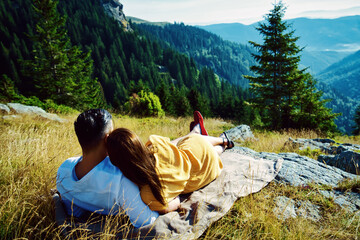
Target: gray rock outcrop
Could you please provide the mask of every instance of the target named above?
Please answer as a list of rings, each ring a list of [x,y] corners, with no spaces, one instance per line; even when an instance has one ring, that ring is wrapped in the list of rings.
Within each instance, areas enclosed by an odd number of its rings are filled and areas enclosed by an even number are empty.
[[[253,134],[249,126],[247,125],[240,125],[236,127],[229,130],[225,131],[227,135],[231,140],[236,141],[243,141],[251,139],[255,139]]]
[[[332,144],[336,143],[335,142],[334,140],[328,139],[294,139],[290,137],[288,141],[285,144],[285,146],[290,146],[294,148],[295,149],[305,150],[307,149],[314,150],[318,149],[324,152],[325,153],[332,153]]]
[[[346,150],[334,155],[321,155],[318,157],[318,161],[326,163],[328,165],[334,166],[339,168],[347,172],[355,174],[359,174],[360,154],[359,152],[355,152],[350,150]]]
[[[276,178],[278,181],[289,184],[293,186],[304,186],[311,182],[312,183],[328,185],[335,187],[339,182],[347,178],[355,178],[357,175],[351,174],[333,166],[329,166],[325,164],[315,160],[308,157],[302,156],[295,153],[283,153],[275,154],[277,153],[256,152],[248,148],[241,147],[237,147],[243,154],[247,154],[255,157],[267,159],[274,159],[283,158],[284,160],[281,171],[279,173]]]
[[[18,103],[8,103],[7,106],[12,110],[10,111],[18,115],[6,115],[1,118],[9,120],[16,118],[20,115],[28,115],[40,117],[48,120],[60,122],[65,122],[65,120],[57,116],[59,115],[48,113],[46,111],[39,107],[35,106],[28,106]]]
[[[277,153],[257,152],[249,148],[241,147],[235,147],[236,151],[248,155],[259,158],[268,159],[274,159],[283,158],[282,168],[275,179],[279,184],[288,184],[292,186],[306,186],[310,183],[329,186],[336,188],[339,182],[348,179],[353,179],[358,177],[357,175],[349,173],[333,166],[328,165],[313,159],[293,153],[283,153],[275,154]],[[334,202],[344,209],[354,212],[360,210],[360,194],[354,193],[346,193],[334,190],[332,191],[319,191],[323,196],[334,199]],[[280,208],[289,214],[280,218],[292,217],[302,215],[297,210],[302,202],[289,202],[295,206],[293,206]],[[305,211],[311,215],[315,206],[311,206],[310,209]],[[317,215],[315,209],[314,216],[310,218],[316,218]]]
[[[129,23],[126,18],[124,13],[123,12],[123,6],[120,2],[119,0],[100,0],[107,15],[108,15],[118,21],[121,26],[127,31],[132,31],[132,30]]]
[[[352,192],[344,192],[333,190],[335,191],[326,191],[324,190],[319,192],[324,196],[328,198],[332,198],[336,204],[337,204],[341,207],[351,212],[354,212],[360,209],[360,194]]]
[[[350,173],[359,174],[360,154],[360,145],[354,144],[343,143],[343,144],[338,143],[333,140],[329,139],[294,139],[290,138],[285,144],[285,146],[291,146],[298,149],[303,150],[307,149],[314,150],[318,149],[325,153],[331,155],[320,155],[317,160],[331,166],[334,166]]]
[[[9,114],[10,112],[10,110],[8,106],[4,104],[0,104],[0,114]]]
[[[279,196],[275,198],[275,202],[276,206],[273,210],[274,214],[276,215],[278,219],[285,220],[289,218],[303,217],[304,218],[309,219],[313,221],[317,221],[322,218],[321,217],[320,211],[320,207],[314,204],[313,204],[309,201],[296,201],[292,199],[288,198],[284,196]]]

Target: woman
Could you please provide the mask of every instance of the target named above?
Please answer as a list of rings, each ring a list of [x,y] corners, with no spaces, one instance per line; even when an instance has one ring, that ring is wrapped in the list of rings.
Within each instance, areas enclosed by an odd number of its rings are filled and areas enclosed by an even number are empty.
[[[205,186],[218,177],[223,167],[219,155],[226,147],[230,148],[234,146],[233,142],[229,140],[225,134],[221,137],[215,137],[205,136],[200,134],[204,128],[202,118],[196,117],[193,129],[188,135],[170,142],[169,138],[153,135],[151,135],[148,142],[144,145],[136,134],[127,129],[123,128],[117,129],[112,132],[107,139],[107,146],[108,152],[111,162],[121,170],[125,176],[139,186],[141,197],[144,203],[148,204],[151,210],[157,211],[162,214],[176,210],[180,205],[179,195],[192,192]]]

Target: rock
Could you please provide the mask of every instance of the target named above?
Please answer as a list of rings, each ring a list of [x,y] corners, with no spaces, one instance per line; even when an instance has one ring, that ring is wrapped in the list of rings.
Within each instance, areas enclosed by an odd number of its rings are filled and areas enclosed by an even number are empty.
[[[119,0],[111,0],[113,1],[109,1],[113,8],[115,8],[119,7],[120,10],[123,10],[123,4],[121,4]]]
[[[321,219],[320,211],[320,207],[317,205],[313,204],[309,201],[305,200],[307,201],[297,201],[296,204],[296,212],[299,217],[301,217],[312,220],[313,221],[317,221]]]
[[[60,122],[64,122],[67,120],[62,119],[55,114],[48,113],[44,110],[39,107],[33,106],[27,106],[22,104],[16,103],[8,103],[7,106],[13,111],[17,114],[31,115],[36,116],[42,117],[42,118],[54,121]]]
[[[351,192],[348,192],[344,193],[340,191],[327,191],[323,190],[319,192],[324,196],[328,198],[332,198],[336,204],[337,204],[344,209],[348,210],[346,211],[354,212],[360,209],[360,194]]]
[[[18,118],[20,118],[20,116],[16,115],[6,115],[1,117],[3,118],[1,119],[8,120],[12,120]]]
[[[297,215],[295,209],[295,201],[284,196],[280,196],[275,198],[275,202],[276,206],[273,210],[274,213],[277,217],[279,219],[285,220],[289,218],[296,218]]]
[[[275,202],[276,206],[273,210],[274,214],[276,215],[278,219],[285,220],[289,218],[292,218],[301,217],[309,219],[313,221],[317,221],[321,218],[320,211],[320,207],[314,204],[313,204],[309,201],[295,201],[291,199],[284,196],[279,196],[275,198]]]
[[[9,114],[10,112],[10,110],[8,106],[4,104],[0,104],[0,114]]]
[[[240,125],[236,127],[229,130],[225,131],[229,138],[234,141],[238,140],[243,141],[245,141],[249,139],[254,139],[254,136],[249,126],[247,125]]]
[[[330,139],[294,139],[290,137],[288,141],[285,144],[285,146],[290,146],[296,149],[305,150],[307,149],[314,150],[318,149],[326,153],[330,153],[333,151],[332,144],[334,144],[336,142]]]
[[[360,145],[354,144],[350,144],[346,143],[342,144],[337,143],[333,140],[329,139],[295,139],[290,138],[285,144],[285,146],[289,145],[295,148],[299,148],[300,150],[304,150],[308,148],[312,150],[319,149],[326,154],[331,154],[329,155],[320,155],[317,160],[331,166],[334,166],[350,173],[356,174],[359,173],[360,149]]]
[[[274,153],[261,152],[259,153],[248,148],[242,147],[235,147],[236,151],[249,155],[260,158],[269,159],[276,159],[283,158],[284,160],[280,171],[276,178],[280,182],[289,184],[293,186],[304,186],[311,182],[318,184],[322,184],[329,185],[334,187],[337,186],[338,182],[343,180],[347,178],[355,178],[356,175],[348,173],[342,170],[332,166],[329,166],[325,164],[315,160],[308,157],[302,156],[295,153],[282,153],[278,154]]]
[[[345,151],[340,152],[340,154],[334,155],[321,155],[318,157],[318,161],[321,161],[329,165],[337,167],[345,171],[350,173],[357,174],[359,173],[360,153],[348,150],[343,150]]]
[[[41,107],[32,106],[28,106],[18,103],[8,103],[7,105],[17,114],[29,114],[27,115],[33,114],[38,115],[42,114],[46,114],[46,111],[40,108]]]
[[[336,167],[330,166],[310,158],[293,153],[279,153],[281,154],[262,152],[259,153],[251,149],[244,147],[235,147],[230,151],[236,151],[245,155],[249,155],[257,158],[270,159],[276,159],[283,158],[282,167],[275,179],[279,183],[288,184],[292,186],[306,186],[310,183],[313,183],[322,185],[326,185],[336,188],[339,182],[348,179],[353,179],[358,177],[357,175],[346,172]],[[353,212],[360,209],[360,194],[351,192],[345,193],[338,191],[333,192],[325,191],[320,192],[326,197],[332,197],[339,206]],[[306,203],[299,203],[295,202],[294,208],[298,215],[302,216],[305,215],[311,219],[317,219],[317,209],[316,205],[312,206],[310,202]],[[290,216],[293,216],[291,208],[286,210],[291,212]],[[285,200],[281,199],[280,202]]]
[[[131,27],[125,16],[125,15],[123,12],[123,6],[120,2],[119,0],[103,0],[101,1],[106,14],[118,21],[121,26],[127,31],[132,31]]]
[[[316,139],[312,139],[312,141],[323,143],[333,144],[337,143],[333,140],[331,139],[322,139],[318,138]]]
[[[347,178],[354,178],[357,176],[341,170],[335,167],[329,166],[316,160],[293,153],[281,153],[278,155],[284,159],[283,166],[276,179],[282,182],[288,183],[293,186],[299,186],[306,185],[310,182],[327,185],[334,187],[341,181]]]

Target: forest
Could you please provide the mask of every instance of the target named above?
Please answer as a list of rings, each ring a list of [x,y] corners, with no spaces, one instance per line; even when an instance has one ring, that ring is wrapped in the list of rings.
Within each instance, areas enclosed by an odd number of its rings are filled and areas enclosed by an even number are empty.
[[[80,92],[80,83],[64,96],[72,96],[61,99],[40,94],[37,86],[41,85],[24,63],[33,60],[36,47],[32,38],[36,33],[37,17],[30,0],[20,0],[16,2],[5,0],[0,3],[0,43],[1,53],[0,58],[3,63],[0,67],[0,97],[2,101],[16,101],[39,106],[57,112],[56,104],[69,106],[80,111],[90,107],[105,107],[116,112],[125,113],[141,116],[158,116],[162,115],[183,116],[190,115],[193,110],[199,110],[206,116],[219,117],[257,126],[263,126],[263,114],[249,105],[248,100],[252,97],[248,89],[248,81],[243,75],[251,76],[250,66],[256,64],[252,56],[255,51],[252,47],[223,40],[219,37],[198,28],[175,23],[166,25],[162,27],[145,24],[132,24],[133,31],[124,31],[117,21],[107,16],[98,0],[81,1],[69,0],[58,2],[57,11],[66,19],[66,34],[71,42],[69,45],[83,53],[76,55],[88,67],[86,71],[90,74],[87,81],[92,88]],[[340,98],[331,87],[321,84],[320,89],[325,91],[323,98],[336,100],[328,102],[326,106],[344,114],[335,120],[340,131],[349,133],[352,131],[354,115],[354,102],[349,103],[346,97]],[[97,94],[89,94],[90,90]],[[67,88],[72,88],[70,83]],[[47,86],[45,81],[42,85]]]
[[[82,1],[68,0],[59,2],[57,9],[62,16],[66,16],[66,30],[73,46],[79,46],[84,53],[91,52],[91,62],[93,62],[93,72],[92,77],[100,83],[106,106],[116,111],[123,112],[130,112],[136,115],[144,115],[138,107],[136,112],[126,108],[134,97],[141,98],[141,91],[146,92],[148,97],[150,92],[159,97],[162,109],[168,115],[179,116],[190,115],[194,109],[202,111],[205,116],[215,116],[234,119],[240,122],[249,122],[254,116],[253,112],[243,103],[250,93],[239,86],[234,86],[216,75],[211,68],[198,66],[194,59],[148,37],[141,34],[137,31],[125,32],[116,21],[106,15],[98,0]],[[16,3],[6,0],[0,3],[0,17],[1,21],[0,44],[2,50],[1,61],[8,64],[1,66],[0,74],[7,82],[12,81],[17,92],[25,97],[36,96],[41,101],[48,100],[40,97],[34,86],[34,80],[26,72],[22,63],[33,58],[34,45],[29,36],[34,35],[36,23],[36,16],[30,0],[21,0]],[[78,104],[67,104],[79,109]],[[153,100],[148,98],[145,103],[150,104]]]

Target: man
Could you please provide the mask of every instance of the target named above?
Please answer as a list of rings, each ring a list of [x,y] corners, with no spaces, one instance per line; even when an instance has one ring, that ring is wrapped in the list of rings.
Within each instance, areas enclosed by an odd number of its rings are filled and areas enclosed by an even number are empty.
[[[105,110],[101,109],[92,109],[80,114],[74,124],[76,134],[82,149],[82,157],[77,157],[69,158],[59,167],[57,175],[57,188],[60,194],[66,210],[67,214],[79,217],[86,211],[96,212],[102,214],[109,214],[114,215],[123,212],[129,216],[130,220],[134,227],[139,227],[153,223],[158,216],[157,212],[152,211],[145,205],[141,199],[138,186],[125,177],[120,170],[111,163],[107,154],[106,145],[106,138],[113,129],[113,124],[111,114]]]

